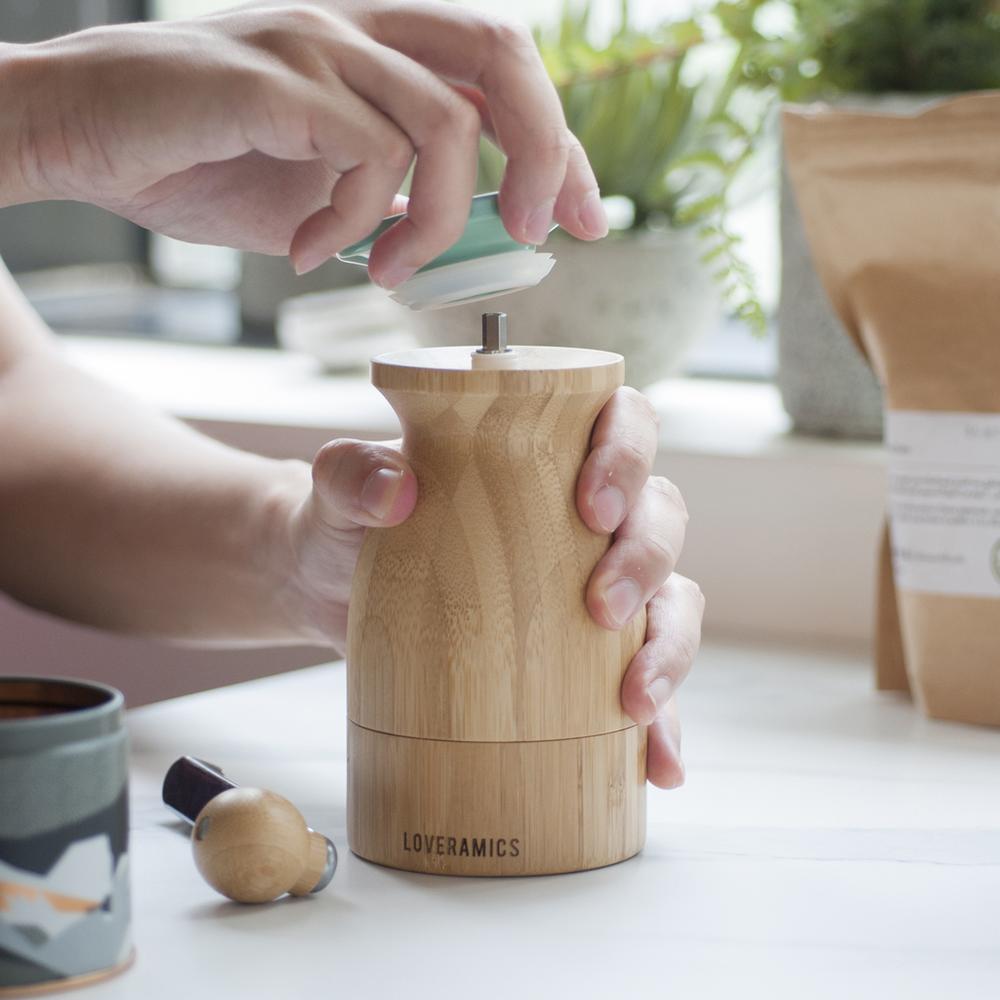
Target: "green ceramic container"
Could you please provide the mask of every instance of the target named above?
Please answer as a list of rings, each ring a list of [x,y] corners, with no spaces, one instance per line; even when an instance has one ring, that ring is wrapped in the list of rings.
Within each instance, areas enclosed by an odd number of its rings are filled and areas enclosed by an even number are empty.
[[[104,685],[61,678],[0,677],[0,995],[79,985],[126,967],[131,957],[126,743],[122,693]]]
[[[472,201],[466,227],[460,239],[446,251],[421,268],[421,273],[440,267],[512,251],[535,251],[532,245],[519,243],[508,234],[499,215],[498,193],[477,195]],[[385,218],[380,225],[362,240],[347,248],[337,255],[339,259],[347,262],[366,265],[374,242],[385,232],[405,216],[399,214]]]

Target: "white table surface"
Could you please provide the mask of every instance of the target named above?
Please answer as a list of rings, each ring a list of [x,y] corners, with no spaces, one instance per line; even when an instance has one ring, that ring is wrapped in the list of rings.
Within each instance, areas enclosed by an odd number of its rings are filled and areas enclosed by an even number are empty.
[[[345,842],[345,698],[343,665],[318,667],[134,710],[129,717],[132,751],[134,932],[139,957],[130,973],[87,991],[89,998],[350,998],[704,998],[991,998],[1000,996],[1000,732],[924,720],[904,698],[875,693],[860,657],[711,642],[682,693],[688,784],[675,793],[650,790],[648,847],[637,859],[600,871],[548,878],[493,880],[419,876],[380,868],[351,856]],[[159,785],[167,765],[184,752],[216,762],[236,781],[279,790],[299,805],[310,824],[335,839],[341,863],[331,887],[317,896],[254,908],[227,903],[201,882],[178,824],[159,802]]]

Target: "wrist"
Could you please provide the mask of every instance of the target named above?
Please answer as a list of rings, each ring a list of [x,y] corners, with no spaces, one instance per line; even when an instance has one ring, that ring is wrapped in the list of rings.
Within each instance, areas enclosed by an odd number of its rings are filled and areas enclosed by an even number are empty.
[[[27,114],[30,89],[27,46],[0,42],[0,207],[41,200],[28,175],[33,154],[29,147],[30,135]]]
[[[320,627],[315,601],[302,577],[299,539],[304,512],[312,492],[312,474],[309,464],[296,460],[274,462],[272,474],[262,495],[257,514],[258,527],[254,534],[261,542],[255,549],[257,571],[267,583],[269,593],[273,596],[272,612],[282,631],[295,640],[317,645],[328,645],[331,640]]]

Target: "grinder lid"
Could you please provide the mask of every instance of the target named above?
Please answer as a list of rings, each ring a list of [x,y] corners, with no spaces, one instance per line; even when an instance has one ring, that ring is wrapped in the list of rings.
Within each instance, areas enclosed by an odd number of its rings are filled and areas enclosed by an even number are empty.
[[[499,214],[497,192],[476,196],[472,201],[466,228],[457,242],[388,294],[395,300],[415,310],[433,309],[495,297],[537,285],[551,270],[555,263],[552,253],[537,253],[534,245],[518,243],[507,233]],[[367,237],[340,252],[336,257],[345,262],[366,266],[375,241],[406,215],[398,214],[387,218]]]

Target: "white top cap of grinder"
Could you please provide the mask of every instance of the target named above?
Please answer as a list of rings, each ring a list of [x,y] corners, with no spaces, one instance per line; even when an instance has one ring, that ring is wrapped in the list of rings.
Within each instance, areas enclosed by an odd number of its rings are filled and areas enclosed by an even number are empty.
[[[519,243],[508,234],[500,217],[497,193],[477,195],[473,198],[464,232],[453,245],[424,266],[390,293],[394,300],[414,310],[428,310],[495,297],[535,286],[551,271],[555,263],[552,253],[537,253],[535,245]],[[338,259],[366,267],[374,244],[379,237],[402,221],[406,215],[390,216],[364,239],[338,253]]]
[[[509,372],[513,375],[541,375],[578,369],[620,367],[624,363],[621,355],[601,350],[537,345],[522,345],[512,348],[507,345],[507,316],[503,313],[483,313],[482,318],[482,346],[448,346],[415,348],[379,355],[372,359],[373,382],[378,387],[394,387],[391,372],[412,369],[420,369],[447,377],[470,373]]]
[[[528,345],[511,348],[507,342],[507,315],[503,313],[482,313],[482,347],[470,351],[471,371],[515,370],[520,371],[543,371],[561,368],[565,369],[603,366],[620,362],[620,355],[595,350]]]

